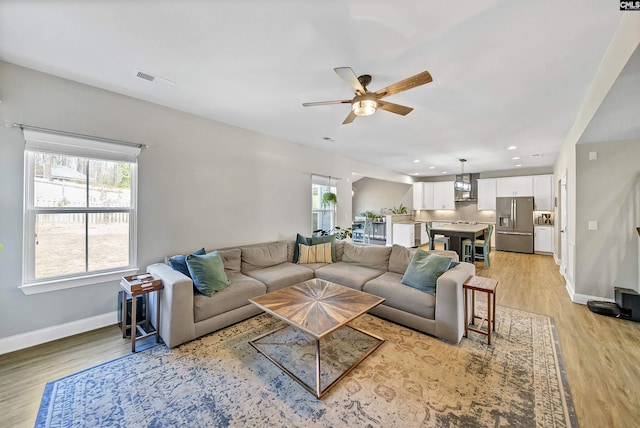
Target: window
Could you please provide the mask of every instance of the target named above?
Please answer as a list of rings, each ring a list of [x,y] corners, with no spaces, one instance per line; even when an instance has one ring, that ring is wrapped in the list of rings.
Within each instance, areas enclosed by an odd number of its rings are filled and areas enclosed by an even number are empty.
[[[136,156],[140,150],[131,146],[24,129],[26,143],[25,160],[25,190],[23,290],[27,294],[42,291],[24,290],[35,285],[58,283],[57,289],[109,280],[105,275],[116,273],[118,278],[125,271],[135,269],[136,257],[136,195],[137,169]],[[59,286],[64,281],[75,281],[73,285]]]
[[[336,207],[335,203],[325,201],[324,195],[330,193],[336,195],[337,187],[331,184],[331,179],[320,176],[312,176],[312,230],[320,230],[331,231],[334,227],[336,223]]]

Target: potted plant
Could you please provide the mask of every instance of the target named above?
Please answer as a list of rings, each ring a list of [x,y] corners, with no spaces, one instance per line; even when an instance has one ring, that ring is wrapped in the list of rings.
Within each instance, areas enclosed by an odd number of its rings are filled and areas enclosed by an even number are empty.
[[[328,192],[323,194],[322,199],[322,203],[326,205],[327,204],[337,204],[337,197],[336,193]]]
[[[399,207],[397,208],[394,206],[392,210],[392,214],[407,214],[407,208],[401,203]]]

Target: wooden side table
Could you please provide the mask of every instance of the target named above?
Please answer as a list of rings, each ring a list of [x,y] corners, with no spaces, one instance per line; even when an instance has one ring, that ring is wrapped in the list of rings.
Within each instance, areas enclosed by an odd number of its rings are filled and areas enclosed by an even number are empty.
[[[472,331],[481,334],[486,335],[488,339],[488,345],[491,345],[491,330],[495,331],[496,288],[498,284],[497,279],[475,276],[469,276],[463,285],[464,299],[465,332],[464,336],[468,338],[468,331]],[[475,311],[475,291],[483,292],[487,294],[487,314],[486,318],[476,316]],[[469,321],[468,292],[471,291],[471,318]],[[482,326],[485,320],[487,321],[487,327],[486,331],[482,331]],[[475,328],[475,319],[480,318],[482,322]]]
[[[122,330],[123,338],[126,338],[126,330],[129,326],[131,330],[132,352],[136,352],[136,342],[151,336],[155,335],[157,344],[161,338],[159,334],[160,322],[160,292],[164,287],[160,279],[155,279],[149,274],[139,274],[123,277],[119,283],[124,292],[122,304],[123,311]],[[150,332],[149,305],[149,301],[148,297],[151,292],[157,292],[156,319],[156,329]],[[146,327],[137,324],[137,299],[139,296],[145,299],[145,321]],[[126,324],[127,308],[127,296],[131,296],[132,301],[131,310],[131,325]]]

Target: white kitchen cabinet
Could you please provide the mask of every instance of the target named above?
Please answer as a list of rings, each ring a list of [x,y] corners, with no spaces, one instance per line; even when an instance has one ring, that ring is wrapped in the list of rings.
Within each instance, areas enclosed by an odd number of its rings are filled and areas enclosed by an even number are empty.
[[[413,210],[421,210],[432,209],[433,203],[433,183],[429,182],[418,182],[413,184]]]
[[[393,223],[393,244],[400,245],[406,247],[413,247],[415,244],[415,224],[413,223],[408,224],[400,223]]]
[[[444,182],[433,182],[433,210],[455,210],[455,202],[454,181],[448,181]]]
[[[477,210],[496,210],[496,179],[493,178],[489,179],[477,179]]]
[[[534,229],[534,251],[537,253],[553,253],[554,242],[553,235],[554,228],[551,226],[535,226]]]
[[[533,186],[534,206],[534,210],[539,211],[553,211],[553,175],[538,175],[533,177]]]
[[[497,178],[496,181],[497,196],[500,197],[523,196],[533,196],[533,176],[517,176],[515,177],[509,177]]]

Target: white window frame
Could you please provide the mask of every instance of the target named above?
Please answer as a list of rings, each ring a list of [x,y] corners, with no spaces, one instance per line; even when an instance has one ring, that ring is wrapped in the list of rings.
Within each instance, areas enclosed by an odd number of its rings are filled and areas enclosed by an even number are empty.
[[[334,204],[328,208],[324,208],[314,209],[313,206],[313,189],[314,185],[321,186],[326,186],[331,188],[333,193],[337,194],[337,184],[333,183],[332,180],[337,180],[330,177],[326,177],[317,175],[312,175],[311,192],[312,201],[311,212],[312,230],[317,230],[317,225],[313,223],[313,214],[318,212],[321,216],[325,213],[328,213],[330,216],[330,225],[329,232],[335,228],[337,220],[337,208],[335,204]],[[320,203],[321,205],[322,194],[318,194],[318,198],[320,198]]]
[[[23,225],[23,275],[22,284],[19,288],[28,295],[84,286],[116,280],[124,276],[138,271],[137,264],[137,188],[138,181],[137,156],[143,146],[135,144],[46,130],[23,128],[25,139],[25,163]],[[35,223],[37,215],[49,213],[60,214],[78,213],[83,214],[125,212],[129,214],[129,265],[118,268],[94,271],[39,280],[35,278]],[[98,207],[35,207],[34,200],[35,163],[34,158],[37,151],[77,157],[92,160],[125,161],[130,163],[131,202],[129,207]]]

